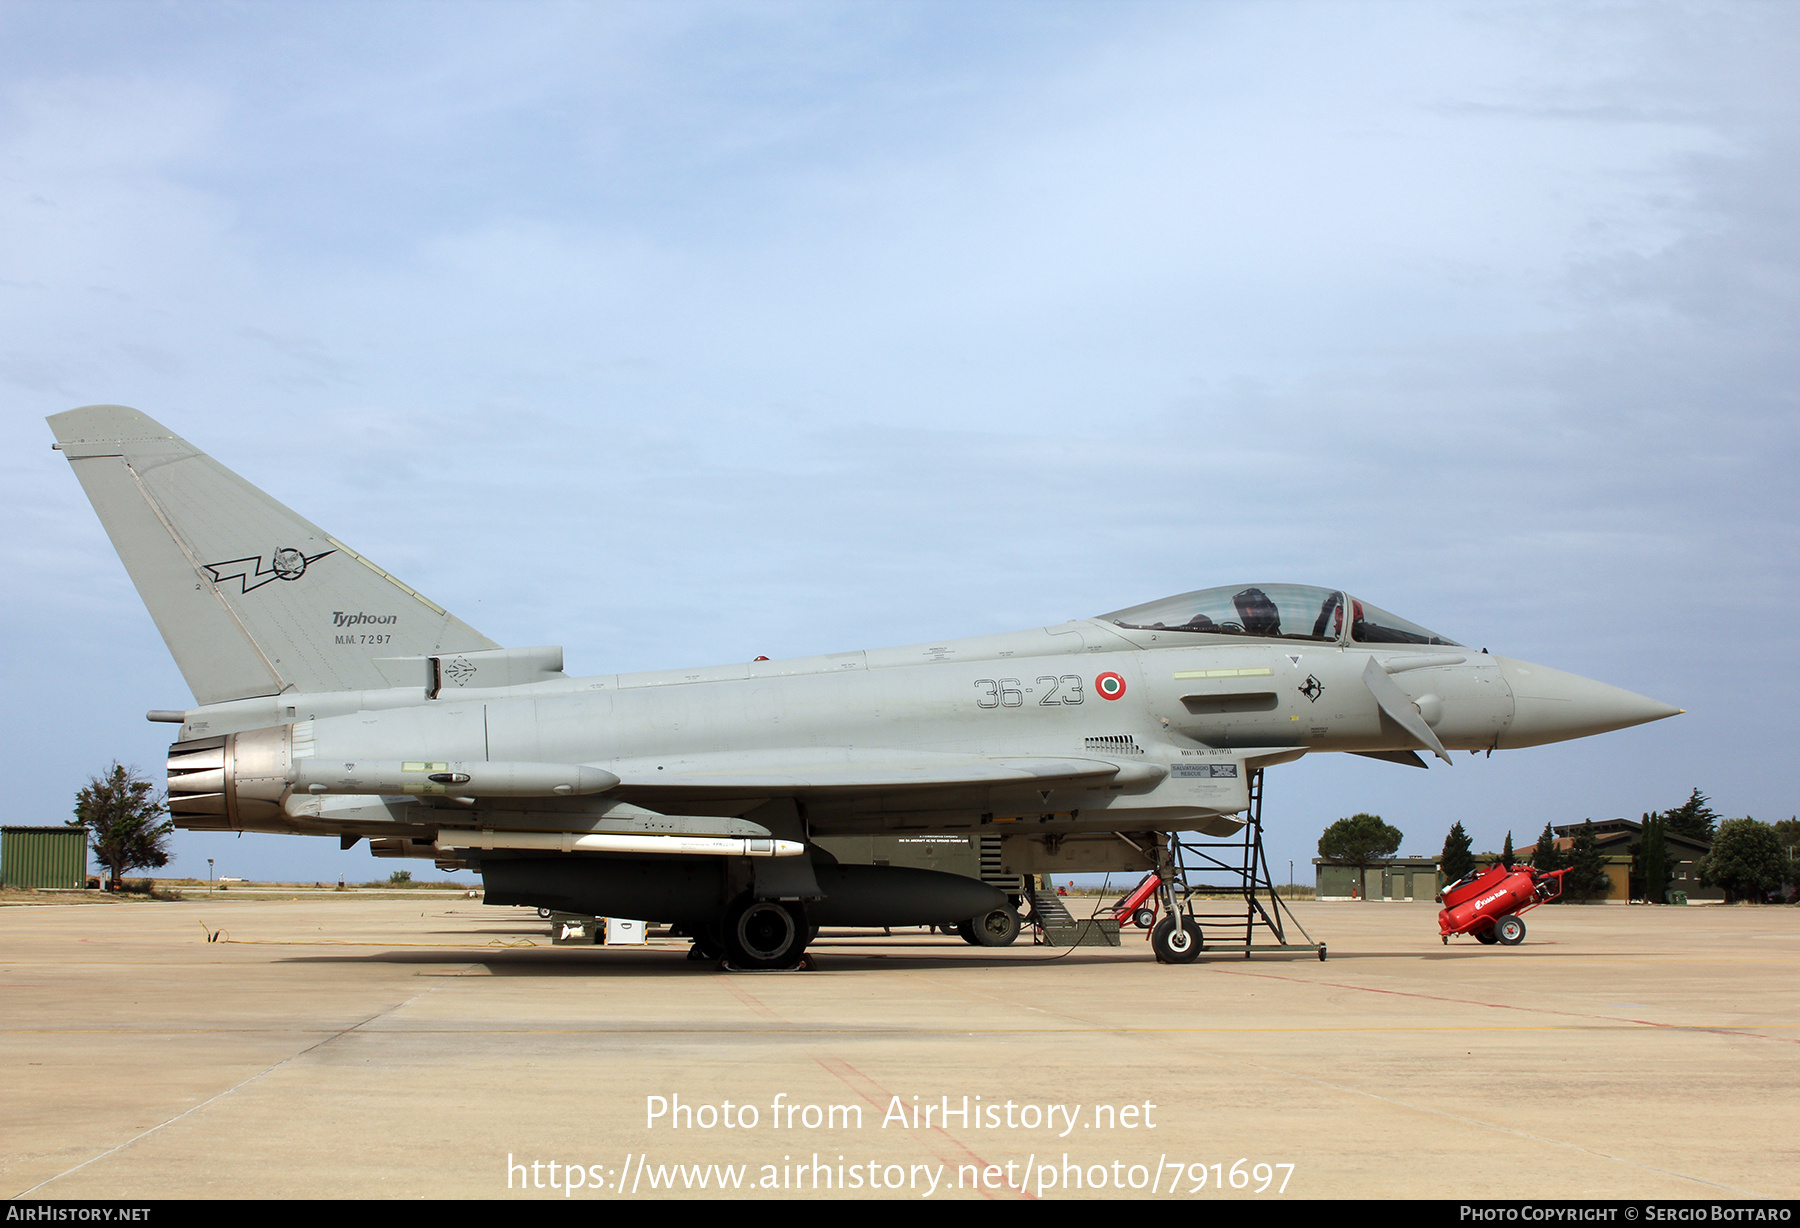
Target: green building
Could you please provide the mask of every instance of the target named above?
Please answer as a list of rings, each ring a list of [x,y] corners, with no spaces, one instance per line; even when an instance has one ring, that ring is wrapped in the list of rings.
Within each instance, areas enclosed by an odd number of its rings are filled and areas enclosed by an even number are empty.
[[[1314,858],[1316,898],[1320,900],[1388,900],[1393,901],[1434,900],[1439,887],[1437,857],[1401,857],[1376,859],[1363,867],[1332,863],[1320,858]]]
[[[87,828],[64,826],[50,827],[7,826],[0,829],[0,885],[11,889],[30,888],[80,889],[85,886],[87,875]]]

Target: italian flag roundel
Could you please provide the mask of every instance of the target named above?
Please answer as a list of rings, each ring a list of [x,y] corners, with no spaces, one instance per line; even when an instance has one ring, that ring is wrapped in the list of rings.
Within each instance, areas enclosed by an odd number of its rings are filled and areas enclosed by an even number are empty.
[[[1114,672],[1105,672],[1096,677],[1094,684],[1096,691],[1106,700],[1116,700],[1122,697],[1126,690],[1126,682],[1120,675]]]

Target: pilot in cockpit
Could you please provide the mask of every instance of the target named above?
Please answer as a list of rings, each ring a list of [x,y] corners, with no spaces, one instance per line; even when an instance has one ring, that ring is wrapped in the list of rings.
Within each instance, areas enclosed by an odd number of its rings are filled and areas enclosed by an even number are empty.
[[[1251,587],[1234,594],[1232,599],[1239,615],[1239,620],[1245,634],[1260,636],[1277,636],[1281,634],[1279,609],[1261,588]]]

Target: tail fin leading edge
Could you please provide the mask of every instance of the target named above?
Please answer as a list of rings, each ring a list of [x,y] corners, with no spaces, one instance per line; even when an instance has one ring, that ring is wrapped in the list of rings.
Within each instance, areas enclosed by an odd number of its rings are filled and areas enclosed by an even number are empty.
[[[377,659],[493,649],[496,644],[146,416],[127,407],[97,404],[54,415],[47,420],[199,704],[285,692],[376,689],[392,685],[376,664]]]

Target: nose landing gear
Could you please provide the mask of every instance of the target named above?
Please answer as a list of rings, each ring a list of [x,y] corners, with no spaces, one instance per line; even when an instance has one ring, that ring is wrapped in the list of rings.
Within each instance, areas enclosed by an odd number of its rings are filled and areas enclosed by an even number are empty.
[[[1170,915],[1155,925],[1150,940],[1157,962],[1169,964],[1180,964],[1193,962],[1204,948],[1203,933],[1192,917]]]

